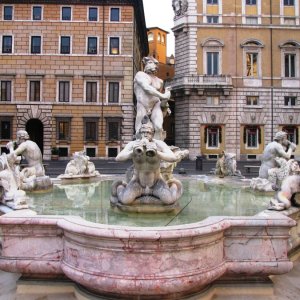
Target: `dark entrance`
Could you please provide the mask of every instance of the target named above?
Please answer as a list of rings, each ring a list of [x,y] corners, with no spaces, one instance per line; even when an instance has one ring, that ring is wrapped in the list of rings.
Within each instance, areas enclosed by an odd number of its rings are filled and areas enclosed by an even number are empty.
[[[42,122],[38,119],[30,119],[26,124],[26,131],[27,131],[29,135],[31,140],[35,142],[39,147],[43,155],[43,140],[44,130]]]

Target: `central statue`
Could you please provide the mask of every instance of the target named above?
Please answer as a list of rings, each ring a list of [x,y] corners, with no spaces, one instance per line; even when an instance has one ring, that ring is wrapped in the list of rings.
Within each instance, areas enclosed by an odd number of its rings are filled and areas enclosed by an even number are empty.
[[[144,71],[137,72],[134,81],[134,90],[137,101],[137,110],[135,124],[135,140],[128,143],[121,152],[117,155],[116,160],[121,161],[132,160],[133,164],[132,169],[128,172],[126,181],[115,181],[112,186],[111,197],[111,204],[127,211],[141,211],[146,212],[145,204],[152,206],[147,212],[164,212],[172,210],[176,207],[176,201],[182,196],[182,186],[181,182],[172,176],[172,172],[177,163],[188,154],[188,150],[182,151],[176,147],[170,148],[163,140],[163,120],[165,115],[169,112],[168,103],[171,94],[170,91],[162,92],[163,88],[163,81],[155,76],[158,69],[158,61],[152,57],[143,57]]]
[[[146,114],[151,121],[153,125],[155,133],[154,136],[155,139],[162,139],[163,123],[164,114],[163,111],[166,111],[168,107],[168,102],[167,102],[170,98],[170,90],[163,93],[161,91],[163,87],[163,81],[155,75],[158,69],[158,61],[152,57],[144,57],[143,60],[144,67],[144,71],[139,71],[136,75],[134,81],[134,91],[136,96],[137,102],[137,112],[136,116],[135,127],[136,135],[138,135],[142,120]]]

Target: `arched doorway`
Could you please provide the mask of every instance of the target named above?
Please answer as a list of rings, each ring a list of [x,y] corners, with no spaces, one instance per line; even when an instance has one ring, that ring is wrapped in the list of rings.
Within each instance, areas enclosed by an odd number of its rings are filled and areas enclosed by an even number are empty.
[[[39,147],[43,155],[43,142],[44,130],[43,123],[38,119],[31,119],[27,121],[26,126],[26,131],[27,131],[29,135],[31,140],[35,142]]]

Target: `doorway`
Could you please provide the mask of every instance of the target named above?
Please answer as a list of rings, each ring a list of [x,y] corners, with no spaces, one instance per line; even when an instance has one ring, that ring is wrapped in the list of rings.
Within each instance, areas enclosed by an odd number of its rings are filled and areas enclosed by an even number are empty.
[[[43,148],[44,140],[43,142],[44,134],[44,127],[42,122],[38,119],[30,119],[26,124],[26,130],[28,133],[30,137],[30,140],[34,141],[39,147],[43,155]]]

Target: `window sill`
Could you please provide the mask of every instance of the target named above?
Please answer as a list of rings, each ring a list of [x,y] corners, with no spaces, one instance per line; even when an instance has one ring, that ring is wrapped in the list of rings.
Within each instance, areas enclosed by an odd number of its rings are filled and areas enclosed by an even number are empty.
[[[297,77],[293,78],[282,78],[282,87],[299,88],[300,86],[299,78],[295,78]]]
[[[204,108],[225,108],[225,105],[204,105]]]
[[[106,102],[105,105],[118,106],[122,105],[121,104],[120,102]]]
[[[298,105],[294,105],[296,106],[280,106],[281,109],[295,109],[300,110],[300,106]]]
[[[251,109],[249,110],[254,109],[262,109],[265,107],[262,105],[246,105],[242,107],[245,109]]]

